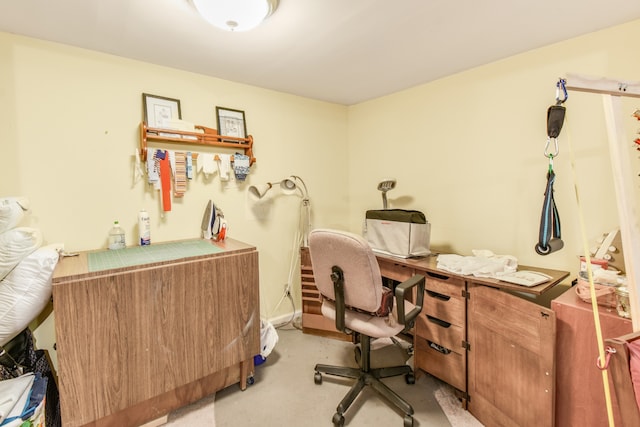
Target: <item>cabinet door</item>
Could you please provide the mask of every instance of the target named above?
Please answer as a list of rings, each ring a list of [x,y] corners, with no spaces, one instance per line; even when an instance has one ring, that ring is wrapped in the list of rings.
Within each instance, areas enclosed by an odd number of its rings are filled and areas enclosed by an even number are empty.
[[[468,369],[469,411],[484,424],[494,426],[552,426],[554,421],[555,347],[555,313],[551,310],[497,289],[470,283],[468,285],[469,294],[468,307],[468,339],[470,346],[468,354]]]
[[[65,427],[88,425],[137,425],[159,416],[202,397],[206,378],[249,359],[260,352],[258,252],[245,253],[171,262],[160,265],[133,267],[123,272],[100,274],[79,280],[71,280],[54,285],[53,293],[59,366],[59,380],[62,421]],[[245,381],[238,377],[234,382]]]

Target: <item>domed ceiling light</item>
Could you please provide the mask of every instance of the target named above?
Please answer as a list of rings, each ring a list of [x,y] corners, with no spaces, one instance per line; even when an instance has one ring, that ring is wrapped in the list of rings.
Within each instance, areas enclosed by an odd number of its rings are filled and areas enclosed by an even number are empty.
[[[213,25],[221,29],[234,32],[248,31],[258,26],[277,9],[279,0],[192,0],[194,5],[201,16],[207,21]]]

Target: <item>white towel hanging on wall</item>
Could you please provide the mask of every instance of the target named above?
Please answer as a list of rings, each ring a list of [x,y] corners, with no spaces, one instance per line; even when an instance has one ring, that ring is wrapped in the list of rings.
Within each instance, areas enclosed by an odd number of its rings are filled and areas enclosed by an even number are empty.
[[[231,167],[231,155],[225,154],[218,154],[218,159],[217,161],[218,165],[218,169],[221,181],[228,181],[230,177]]]

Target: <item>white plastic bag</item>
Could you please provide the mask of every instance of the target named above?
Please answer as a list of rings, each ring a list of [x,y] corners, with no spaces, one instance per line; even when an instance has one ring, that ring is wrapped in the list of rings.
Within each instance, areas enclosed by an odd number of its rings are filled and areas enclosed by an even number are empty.
[[[269,321],[261,320],[261,327],[260,331],[261,343],[261,348],[260,355],[266,359],[269,354],[270,354],[277,343],[279,338],[277,332],[275,328]]]
[[[21,197],[8,197],[4,198],[0,198],[0,234],[8,230],[15,228],[22,219],[25,211],[29,210],[29,202],[27,198]]]

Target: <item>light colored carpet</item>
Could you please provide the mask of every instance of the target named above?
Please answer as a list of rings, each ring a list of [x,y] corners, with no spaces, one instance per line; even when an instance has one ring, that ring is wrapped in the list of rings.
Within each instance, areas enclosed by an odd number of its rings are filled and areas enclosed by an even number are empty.
[[[323,375],[323,384],[317,385],[313,382],[314,366],[318,363],[355,366],[354,345],[348,342],[306,334],[290,326],[278,330],[279,342],[265,363],[256,367],[255,383],[242,392],[236,384],[170,414],[166,426],[176,427],[189,426],[225,427],[316,426],[329,426],[337,405],[351,385],[352,380]],[[414,426],[483,427],[474,417],[462,408],[451,387],[427,374],[421,374],[413,385],[406,384],[403,376],[384,379],[385,383],[408,401],[414,408]],[[402,425],[403,416],[367,387],[355,401],[345,415],[345,426],[353,427],[377,425]],[[406,342],[401,347],[382,340],[375,340],[372,347],[372,367],[396,365],[404,363],[413,364],[406,351]]]
[[[481,423],[470,413],[462,408],[460,401],[456,398],[452,387],[445,383],[440,383],[439,387],[435,390],[434,395],[438,403],[453,427],[483,427],[483,424]]]
[[[192,404],[179,409],[169,414],[168,421],[164,426],[179,427],[187,426],[212,427],[216,425],[215,420],[214,409],[215,393]]]

